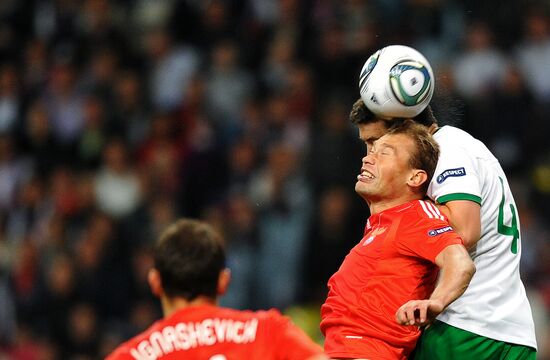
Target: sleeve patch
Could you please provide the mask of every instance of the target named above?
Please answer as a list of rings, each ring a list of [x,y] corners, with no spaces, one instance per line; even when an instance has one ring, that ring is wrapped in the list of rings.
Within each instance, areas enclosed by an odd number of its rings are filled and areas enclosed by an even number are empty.
[[[429,229],[428,234],[431,238],[432,237],[448,232],[453,230],[451,226],[447,226],[439,228],[430,230]]]
[[[466,175],[466,171],[464,167],[462,167],[458,168],[448,169],[439,174],[436,179],[437,183],[440,184],[444,182],[447,178],[452,177],[459,177],[464,176]]]

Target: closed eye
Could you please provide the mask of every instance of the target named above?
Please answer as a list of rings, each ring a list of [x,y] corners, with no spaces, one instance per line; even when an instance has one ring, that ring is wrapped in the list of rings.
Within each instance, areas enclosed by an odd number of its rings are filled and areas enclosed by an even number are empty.
[[[386,144],[381,144],[381,148],[380,153],[382,155],[391,155],[395,153],[395,149],[393,146]]]

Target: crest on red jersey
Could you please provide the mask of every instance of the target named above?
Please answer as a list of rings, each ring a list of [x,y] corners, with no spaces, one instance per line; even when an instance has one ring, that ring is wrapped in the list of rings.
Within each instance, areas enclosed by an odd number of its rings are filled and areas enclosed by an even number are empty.
[[[365,246],[371,243],[375,238],[377,236],[385,232],[388,229],[385,227],[378,227],[370,232],[370,236],[363,242],[362,246]]]

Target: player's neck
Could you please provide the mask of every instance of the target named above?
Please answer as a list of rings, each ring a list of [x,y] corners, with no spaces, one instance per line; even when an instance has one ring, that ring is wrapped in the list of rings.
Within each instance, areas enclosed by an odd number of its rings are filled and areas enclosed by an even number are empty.
[[[402,197],[395,199],[382,199],[378,201],[371,201],[369,204],[369,208],[371,215],[373,215],[394,207],[401,205],[414,200],[420,200],[420,197],[413,197],[410,196],[406,197]]]
[[[209,297],[204,296],[200,296],[190,301],[180,297],[169,298],[164,295],[161,299],[161,303],[163,312],[165,318],[170,316],[176,312],[182,309],[195,306],[208,305],[216,305],[217,301]]]

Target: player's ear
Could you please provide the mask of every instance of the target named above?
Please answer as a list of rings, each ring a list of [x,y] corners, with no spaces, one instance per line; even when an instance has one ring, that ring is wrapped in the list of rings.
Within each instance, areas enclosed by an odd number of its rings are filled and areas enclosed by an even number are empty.
[[[217,293],[218,296],[221,296],[225,294],[228,288],[231,278],[231,273],[230,269],[226,268],[220,272],[218,280]]]
[[[160,298],[163,292],[162,282],[159,271],[157,269],[153,268],[149,270],[148,275],[148,281],[151,291],[155,296]]]
[[[410,187],[417,188],[421,187],[428,179],[427,173],[423,170],[417,169],[413,169],[407,183]]]

